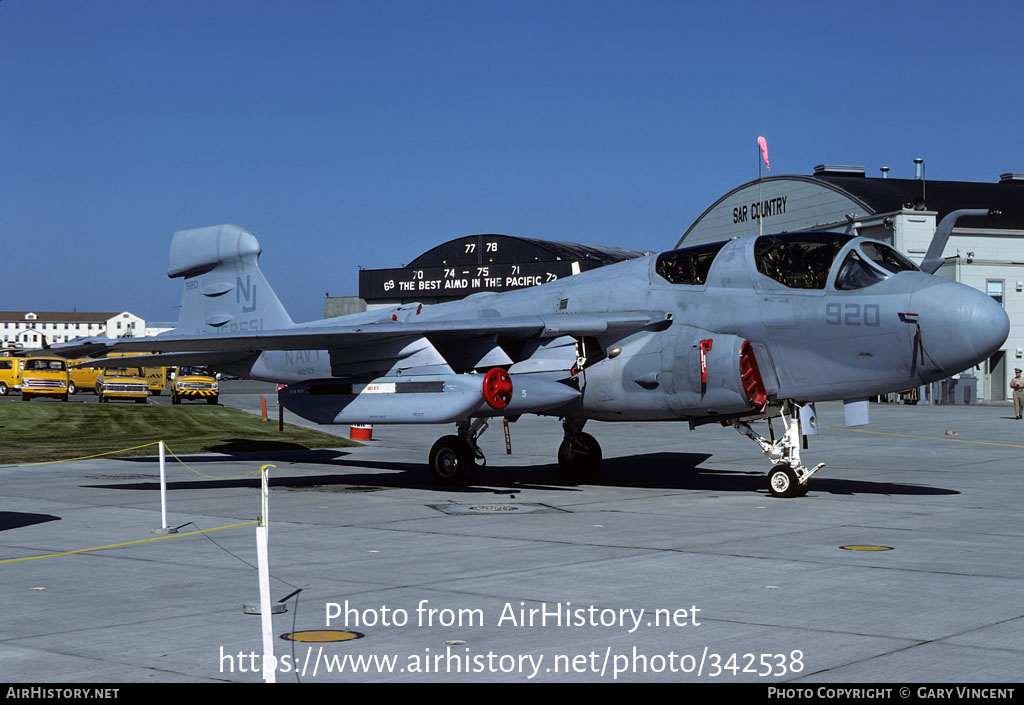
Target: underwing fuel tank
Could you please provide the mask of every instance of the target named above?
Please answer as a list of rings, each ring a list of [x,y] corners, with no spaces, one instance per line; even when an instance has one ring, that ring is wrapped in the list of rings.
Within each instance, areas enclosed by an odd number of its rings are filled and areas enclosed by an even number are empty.
[[[498,367],[487,374],[430,375],[410,377],[382,377],[367,383],[353,384],[330,378],[305,381],[282,388],[277,395],[283,407],[304,418],[321,424],[398,423],[446,423],[474,416],[515,415],[540,412],[572,402],[580,397],[579,389],[562,383],[529,375],[509,375]]]

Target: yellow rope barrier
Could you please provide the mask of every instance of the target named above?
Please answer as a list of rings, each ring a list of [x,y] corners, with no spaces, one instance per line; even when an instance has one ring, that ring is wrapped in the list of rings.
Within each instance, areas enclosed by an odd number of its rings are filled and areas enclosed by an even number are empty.
[[[117,454],[151,446],[158,445],[161,441],[152,442],[128,448],[85,456],[53,461],[47,461],[14,465],[9,467],[29,467],[77,461]],[[261,470],[256,470],[242,475],[222,477],[207,475],[193,468],[179,458],[165,443],[165,448],[177,462],[195,474],[208,479],[221,480],[227,480],[242,479],[259,474]]]
[[[216,531],[250,525],[259,524],[258,520],[242,523],[185,533],[138,540],[103,546],[80,549],[57,553],[19,558],[0,560],[0,564],[14,563],[83,553],[142,544],[170,539],[209,533]]]
[[[159,444],[160,440],[133,447],[86,456],[61,460],[22,464],[15,465],[11,467],[27,467],[76,461],[121,453],[142,448]]]
[[[176,461],[195,474],[208,479],[221,480],[228,480],[241,479],[255,475],[258,475],[262,469],[254,471],[238,476],[220,477],[207,475],[196,470],[185,463],[165,444],[165,448]]]

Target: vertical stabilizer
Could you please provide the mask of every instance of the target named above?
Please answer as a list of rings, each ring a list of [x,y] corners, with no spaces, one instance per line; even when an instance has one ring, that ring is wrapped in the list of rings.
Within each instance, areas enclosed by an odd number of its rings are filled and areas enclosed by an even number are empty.
[[[261,247],[256,237],[249,231],[236,225],[226,224],[176,232],[172,241],[167,276],[185,278],[177,331],[181,334],[214,334],[292,327],[293,322],[259,268],[258,263]]]

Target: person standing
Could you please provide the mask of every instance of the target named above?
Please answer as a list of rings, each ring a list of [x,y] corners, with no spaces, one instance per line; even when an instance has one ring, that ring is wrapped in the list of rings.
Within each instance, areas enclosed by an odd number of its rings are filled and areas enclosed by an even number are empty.
[[[1024,377],[1022,377],[1022,370],[1019,368],[1015,368],[1016,376],[1010,381],[1010,386],[1013,391],[1013,397],[1015,416],[1018,420],[1022,418],[1022,412],[1024,412]]]

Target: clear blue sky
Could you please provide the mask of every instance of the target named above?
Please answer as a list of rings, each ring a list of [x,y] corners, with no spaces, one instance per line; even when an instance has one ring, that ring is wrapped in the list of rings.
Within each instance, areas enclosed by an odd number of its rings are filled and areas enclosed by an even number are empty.
[[[780,2],[391,0],[265,1],[0,0],[0,231],[4,248],[0,310],[131,310],[151,320],[175,320],[181,282],[165,276],[169,240],[175,230],[233,221],[252,230],[263,244],[262,267],[296,321],[321,317],[323,295],[357,294],[357,267],[397,267],[438,243],[469,233],[492,232],[656,250],[666,248],[722,193],[756,176],[756,137],[767,136],[774,173],[808,173],[819,163],[863,164],[871,176],[887,164],[893,177],[912,177],[914,156],[926,159],[928,179],[995,181],[1003,171],[1024,172],[1022,37],[1024,2]]]

